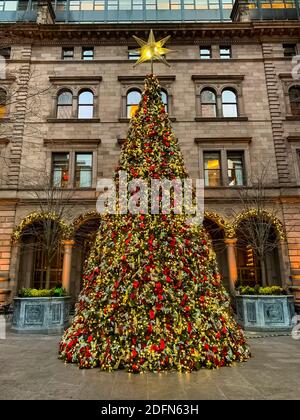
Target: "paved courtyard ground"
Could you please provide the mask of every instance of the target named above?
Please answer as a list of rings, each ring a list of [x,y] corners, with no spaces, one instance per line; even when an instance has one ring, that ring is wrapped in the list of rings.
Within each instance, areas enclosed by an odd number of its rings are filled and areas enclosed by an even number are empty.
[[[203,370],[190,374],[182,374],[174,373],[133,375],[122,371],[111,373],[101,372],[97,369],[91,370],[79,370],[75,365],[66,365],[61,361],[57,359],[58,336],[42,336],[9,334],[6,340],[0,340],[0,399],[96,399],[100,400],[109,399],[225,399],[300,399],[300,341],[287,336],[256,338],[249,339],[253,358],[246,363],[213,371]]]

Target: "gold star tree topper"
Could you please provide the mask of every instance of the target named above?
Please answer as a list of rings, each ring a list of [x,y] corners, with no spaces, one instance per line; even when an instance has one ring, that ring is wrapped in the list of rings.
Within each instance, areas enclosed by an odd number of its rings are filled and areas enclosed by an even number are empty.
[[[154,34],[152,28],[149,35],[148,42],[142,39],[135,36],[132,36],[140,46],[141,48],[137,49],[137,51],[140,55],[140,57],[137,61],[134,66],[147,61],[151,61],[151,71],[153,74],[153,61],[156,60],[161,62],[170,67],[169,63],[165,60],[165,55],[175,51],[170,49],[164,47],[164,46],[170,38],[170,35],[158,41],[155,40]]]

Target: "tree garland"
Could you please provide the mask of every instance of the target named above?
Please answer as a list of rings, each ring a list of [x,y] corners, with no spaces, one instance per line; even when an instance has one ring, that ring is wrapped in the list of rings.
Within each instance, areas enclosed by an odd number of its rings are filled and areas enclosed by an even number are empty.
[[[72,226],[75,232],[83,223],[84,223],[89,220],[96,218],[101,218],[101,214],[99,212],[95,211],[89,211],[89,212],[82,214],[75,219],[72,224]]]
[[[216,213],[215,212],[205,211],[204,213],[204,217],[216,223],[220,228],[224,230],[225,236],[227,238],[234,238],[236,233],[234,228],[232,224],[224,219],[223,217]]]
[[[237,237],[237,233],[240,223],[244,220],[248,218],[254,217],[258,217],[267,220],[271,221],[276,233],[279,240],[285,240],[286,238],[286,234],[282,223],[275,215],[270,212],[263,210],[252,209],[241,213],[236,217],[233,223],[233,227],[235,234]]]
[[[24,218],[22,220],[19,224],[14,230],[12,237],[12,242],[14,243],[18,242],[21,238],[23,234],[25,229],[32,224],[44,220],[51,220],[58,223],[61,227],[63,234],[63,239],[71,239],[74,231],[73,227],[68,224],[63,220],[59,218],[57,214],[49,212],[50,213],[42,212],[32,212]]]

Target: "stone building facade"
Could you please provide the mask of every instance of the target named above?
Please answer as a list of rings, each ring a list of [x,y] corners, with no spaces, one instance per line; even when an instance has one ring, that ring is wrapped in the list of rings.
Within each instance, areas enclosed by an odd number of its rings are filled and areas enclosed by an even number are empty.
[[[278,226],[274,223],[274,239],[278,243],[268,261],[269,282],[287,287],[300,300],[300,92],[300,82],[297,78],[297,53],[300,49],[300,22],[290,10],[298,11],[298,3],[291,8],[282,1],[282,8],[286,13],[272,20],[257,15],[265,10],[255,7],[256,3],[238,0],[234,5],[230,21],[151,21],[75,23],[57,21],[56,15],[60,16],[59,2],[38,1],[30,18],[17,21],[0,11],[0,47],[5,59],[5,70],[0,79],[0,97],[14,98],[6,102],[1,98],[0,160],[0,301],[9,303],[20,287],[44,286],[42,257],[32,248],[25,253],[22,235],[18,241],[11,240],[14,229],[22,223],[25,229],[28,216],[39,207],[32,194],[34,182],[50,176],[72,195],[68,204],[73,214],[69,222],[75,226],[75,234],[62,244],[62,252],[53,264],[52,285],[61,280],[75,299],[80,290],[83,263],[100,219],[96,212],[96,183],[98,178],[110,178],[117,163],[128,128],[129,116],[137,94],[143,87],[143,77],[150,71],[147,63],[133,68],[131,48],[136,47],[132,35],[146,38],[152,27],[157,38],[172,35],[168,46],[176,51],[168,57],[171,68],[156,63],[155,69],[165,93],[168,111],[191,178],[205,178],[205,224],[216,243],[216,251],[225,285],[232,291],[236,280],[260,282],[259,268],[250,249],[239,250],[237,233],[233,235],[231,228],[239,211],[238,189],[243,185],[251,185],[250,180],[267,166],[266,193],[270,200],[270,208],[275,203],[278,210],[278,223],[287,228],[287,241],[281,240]]]

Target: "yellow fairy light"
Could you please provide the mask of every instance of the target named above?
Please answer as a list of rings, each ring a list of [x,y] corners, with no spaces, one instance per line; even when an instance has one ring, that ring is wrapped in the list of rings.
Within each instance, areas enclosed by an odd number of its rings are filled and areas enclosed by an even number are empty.
[[[134,36],[133,37],[140,46],[141,48],[137,49],[137,51],[140,55],[140,57],[137,61],[134,66],[147,61],[151,61],[151,71],[153,74],[153,61],[156,60],[161,62],[168,66],[170,66],[166,60],[164,56],[174,51],[163,47],[170,38],[170,35],[156,42],[154,35],[153,30],[151,30],[147,41],[144,40],[138,37]]]

